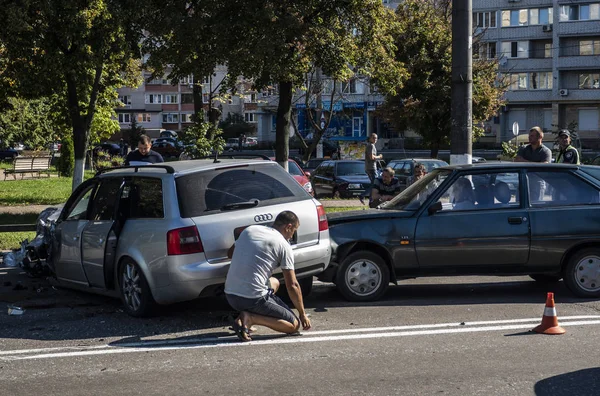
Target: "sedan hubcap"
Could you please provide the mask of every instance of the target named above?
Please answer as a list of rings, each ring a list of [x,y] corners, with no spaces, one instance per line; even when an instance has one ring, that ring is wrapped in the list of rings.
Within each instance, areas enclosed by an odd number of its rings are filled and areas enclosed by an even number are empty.
[[[137,311],[141,304],[141,298],[142,292],[140,284],[140,275],[135,265],[128,263],[125,267],[122,276],[122,290],[126,305],[133,311]]]
[[[355,262],[350,265],[346,273],[346,284],[353,293],[360,296],[368,296],[378,289],[382,281],[382,275],[378,266],[374,263],[368,260],[361,260]]]
[[[596,256],[588,256],[581,259],[577,265],[575,275],[576,281],[579,287],[589,292],[596,292],[600,290],[600,257]]]

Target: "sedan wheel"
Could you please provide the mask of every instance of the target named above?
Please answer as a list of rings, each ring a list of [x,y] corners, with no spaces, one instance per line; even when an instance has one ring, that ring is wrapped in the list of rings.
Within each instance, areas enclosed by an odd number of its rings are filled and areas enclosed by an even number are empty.
[[[146,279],[136,263],[131,260],[125,260],[120,267],[119,278],[121,299],[128,314],[137,317],[141,317],[150,315],[155,307],[155,303]]]
[[[600,297],[600,251],[595,248],[586,248],[577,253],[570,259],[568,264],[565,269],[564,278],[567,287],[576,295],[580,297]]]
[[[388,268],[380,256],[368,251],[360,251],[351,254],[343,261],[336,274],[336,286],[341,293],[347,300],[354,301],[374,301],[380,298],[386,290],[389,284],[389,272]]]

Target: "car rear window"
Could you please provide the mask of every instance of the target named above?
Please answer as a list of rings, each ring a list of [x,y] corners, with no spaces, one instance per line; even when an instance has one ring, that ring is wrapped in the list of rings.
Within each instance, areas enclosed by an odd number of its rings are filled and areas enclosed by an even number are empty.
[[[227,210],[226,205],[248,202],[258,200],[257,207],[269,205],[296,201],[311,198],[301,186],[278,164],[272,165],[246,165],[232,168],[230,167],[193,173],[176,178],[176,186],[181,216],[185,218],[211,214],[223,210]]]

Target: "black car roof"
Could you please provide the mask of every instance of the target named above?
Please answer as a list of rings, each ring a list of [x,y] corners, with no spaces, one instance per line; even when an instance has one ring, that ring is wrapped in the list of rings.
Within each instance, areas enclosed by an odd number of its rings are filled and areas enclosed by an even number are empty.
[[[538,168],[549,169],[563,169],[567,168],[574,169],[578,169],[582,165],[567,164],[559,163],[561,164],[549,163],[535,163],[527,162],[529,163],[515,162],[488,162],[484,163],[469,164],[455,165],[450,165],[441,167],[436,169],[462,170],[477,169],[477,170],[486,169],[496,170],[497,169],[517,169],[530,168],[534,169]]]

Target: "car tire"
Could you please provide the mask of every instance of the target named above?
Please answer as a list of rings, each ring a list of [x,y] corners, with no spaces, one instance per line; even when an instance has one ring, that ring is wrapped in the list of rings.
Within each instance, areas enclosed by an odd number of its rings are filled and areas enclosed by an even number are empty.
[[[558,274],[554,275],[550,274],[531,274],[530,277],[531,278],[536,281],[542,283],[554,283],[558,282],[562,279],[562,275]]]
[[[569,260],[564,270],[564,279],[565,283],[572,293],[579,297],[590,298],[595,298],[600,297],[600,250],[597,248],[585,248],[575,253]]]
[[[373,301],[377,300],[384,294],[388,287],[390,275],[389,270],[382,258],[373,252],[365,251],[359,251],[351,254],[343,260],[337,271],[335,282],[336,286],[342,295],[349,301]]]
[[[298,279],[298,283],[300,284],[301,289],[303,298],[309,296],[312,290],[313,284],[313,278],[311,275],[310,277],[302,278],[303,279]]]
[[[154,299],[147,281],[143,273],[136,262],[130,259],[124,259],[119,268],[118,276],[119,282],[119,289],[121,298],[125,311],[130,315],[136,317],[146,317],[152,315],[156,306]]]

